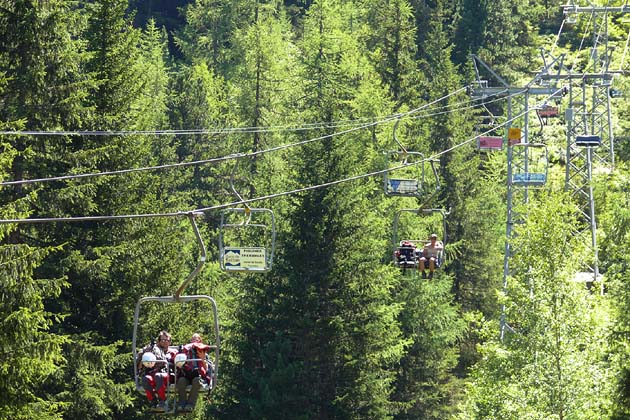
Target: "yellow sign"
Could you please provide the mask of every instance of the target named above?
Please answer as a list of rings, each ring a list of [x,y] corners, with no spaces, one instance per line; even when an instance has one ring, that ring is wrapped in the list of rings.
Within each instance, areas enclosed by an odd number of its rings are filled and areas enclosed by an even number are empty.
[[[521,142],[521,129],[519,128],[509,128],[508,131],[508,144],[511,146],[515,144],[517,144]]]
[[[266,249],[263,247],[246,247],[242,248],[226,247],[224,254],[224,265],[227,270],[262,270],[266,269]]]

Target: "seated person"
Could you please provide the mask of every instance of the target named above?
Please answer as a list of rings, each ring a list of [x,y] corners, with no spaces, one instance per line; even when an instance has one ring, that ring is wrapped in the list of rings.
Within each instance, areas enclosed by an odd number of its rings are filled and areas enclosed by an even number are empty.
[[[399,265],[404,266],[415,265],[415,260],[416,246],[413,242],[406,240],[400,242],[400,246],[395,252],[396,261]]]
[[[178,372],[177,386],[179,411],[192,411],[196,403],[202,385],[207,384],[212,387],[212,375],[213,367],[211,362],[207,358],[207,354],[214,347],[202,343],[202,339],[200,334],[196,333],[192,335],[190,343],[184,346],[176,357],[180,359],[182,354],[185,355],[185,362]],[[191,385],[191,390],[187,397],[187,385]]]
[[[435,268],[439,268],[441,262],[440,257],[443,250],[443,246],[442,242],[437,240],[437,234],[434,233],[430,235],[429,243],[425,244],[423,248],[422,255],[419,260],[419,269],[422,273],[422,278],[427,278],[426,271],[426,266],[428,261],[429,271],[429,279],[432,279]]]
[[[169,349],[171,341],[171,336],[166,330],[160,332],[157,340],[146,346],[140,354],[139,364],[141,381],[146,394],[147,398],[152,405],[152,411],[163,412],[167,411],[166,400],[166,389],[169,379],[169,363],[171,363],[174,355]]]

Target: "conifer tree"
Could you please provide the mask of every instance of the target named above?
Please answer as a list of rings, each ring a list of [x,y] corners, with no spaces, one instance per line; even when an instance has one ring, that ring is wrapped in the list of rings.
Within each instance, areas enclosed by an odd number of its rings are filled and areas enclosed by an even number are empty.
[[[596,199],[598,210],[598,229],[601,239],[599,256],[602,263],[599,268],[604,280],[604,286],[610,301],[612,320],[612,324],[607,342],[610,353],[608,359],[615,376],[613,393],[611,397],[613,404],[611,419],[624,419],[630,415],[630,409],[628,403],[630,399],[630,367],[627,362],[628,358],[628,326],[630,322],[628,315],[628,308],[630,304],[630,292],[627,281],[628,273],[628,250],[630,235],[630,215],[628,203],[628,189],[629,183],[627,163],[625,159],[621,162],[617,161],[615,172],[612,176],[594,180]]]
[[[62,356],[62,345],[66,342],[64,337],[52,331],[63,318],[45,310],[44,300],[57,298],[64,283],[62,279],[48,279],[37,275],[36,271],[46,254],[55,250],[33,246],[23,243],[6,243],[7,238],[15,228],[8,228],[5,224],[2,228],[2,237],[4,244],[0,246],[2,270],[0,270],[0,285],[3,291],[2,303],[0,307],[1,323],[2,328],[0,338],[5,356],[0,383],[0,390],[3,396],[0,402],[1,419],[27,419],[31,418],[54,419],[61,419],[62,407],[51,403],[52,396],[45,383],[66,361]],[[2,208],[3,217],[22,217],[26,215],[19,202],[14,202]]]
[[[385,241],[381,238],[385,221],[372,211],[380,196],[369,182],[362,185],[340,185],[301,194],[293,201],[290,216],[290,228],[283,240],[287,245],[277,274],[278,308],[275,337],[269,345],[264,361],[273,364],[268,373],[264,364],[256,368],[267,378],[261,391],[272,390],[273,379],[282,380],[282,393],[268,394],[266,409],[257,413],[282,418],[389,418],[392,407],[389,401],[393,376],[388,368],[400,358],[403,343],[395,320],[400,307],[393,303],[388,290],[393,280],[391,272],[378,264]],[[357,40],[365,20],[365,11],[354,5],[324,0],[311,4],[304,21],[303,57],[305,98],[299,105],[305,122],[332,122],[339,119],[373,115],[387,102]],[[367,133],[361,132],[338,137],[334,136],[303,146],[292,158],[296,185],[314,185],[342,178],[370,167],[374,154],[364,140]],[[331,129],[318,131],[315,135],[333,134]],[[292,308],[291,314],[283,308]]]
[[[62,355],[62,346],[67,340],[57,331],[63,315],[48,309],[45,303],[50,299],[57,299],[65,285],[63,278],[42,268],[45,258],[59,251],[58,245],[41,238],[36,230],[23,225],[11,226],[4,225],[1,230],[0,239],[2,259],[0,274],[3,296],[1,301],[3,325],[1,342],[6,356],[3,362],[3,379],[0,386],[2,395],[0,418],[12,419],[41,418],[62,418],[63,406],[52,403],[55,397],[48,384],[51,379],[66,362]],[[75,39],[81,27],[81,20],[65,3],[54,1],[43,3],[28,1],[5,3],[0,10],[0,86],[0,126],[7,129],[59,130],[65,122],[71,124],[81,118],[82,76],[79,70],[81,43]],[[64,139],[26,136],[2,136],[1,173],[3,181],[48,176],[61,166],[57,161],[58,153],[64,149]],[[0,196],[3,218],[24,218],[36,213],[45,194],[41,188],[19,184],[3,188]]]
[[[413,17],[413,9],[407,0],[397,0],[392,2],[388,1],[371,2],[368,17],[369,27],[373,29],[367,42],[374,65],[383,80],[389,87],[391,96],[396,100],[398,105],[414,103],[417,99],[419,88],[419,74],[416,64],[416,51],[415,36],[416,32]]]
[[[64,353],[71,362],[49,387],[57,391],[57,399],[66,403],[66,411],[74,417],[93,418],[111,417],[131,408],[132,402],[125,382],[133,379],[124,373],[127,366],[116,361],[126,358],[129,350],[124,346],[131,334],[131,317],[136,300],[142,295],[171,293],[188,264],[178,264],[178,259],[187,255],[185,242],[190,242],[181,220],[148,219],[141,221],[118,221],[107,223],[58,224],[38,227],[37,234],[40,239],[55,244],[64,244],[64,250],[47,258],[44,263],[44,270],[54,276],[67,278],[70,287],[63,290],[60,299],[49,302],[50,310],[67,315],[61,329],[72,337]],[[164,58],[166,44],[160,32],[151,24],[145,32],[132,28],[126,1],[104,0],[95,3],[83,11],[88,19],[86,47],[90,54],[80,65],[89,78],[82,102],[90,111],[75,129],[106,130],[140,130],[163,129],[166,122],[166,95],[167,79]],[[42,196],[41,215],[64,217],[72,216],[140,214],[182,210],[182,202],[177,196],[177,177],[168,173],[138,172],[119,176],[98,176],[56,184]],[[138,135],[114,136],[73,136],[61,158],[68,173],[90,173],[150,166],[175,161],[169,138]]]
[[[229,92],[223,77],[211,68],[203,58],[189,57],[193,64],[179,64],[171,83],[169,103],[171,124],[175,129],[188,130],[210,129],[228,125],[232,119],[227,99]],[[217,165],[196,165],[181,174],[184,189],[197,208],[208,206],[227,201],[229,194],[229,172],[223,170]],[[197,161],[227,155],[224,134],[197,134],[179,138],[176,142],[177,160],[182,161]]]
[[[471,53],[479,55],[485,60],[493,65],[500,74],[514,74],[516,69],[522,72],[527,71],[533,57],[531,48],[532,36],[527,14],[532,13],[530,2],[521,0],[517,1],[491,0],[475,1],[463,0],[455,38],[455,59],[458,64],[464,64]]]
[[[422,123],[420,131],[429,153],[440,153],[440,175],[443,187],[440,192],[437,204],[451,210],[448,219],[448,234],[451,250],[449,258],[452,262],[448,269],[454,273],[454,290],[458,301],[466,309],[470,302],[461,293],[460,283],[470,280],[466,267],[468,253],[463,253],[460,245],[469,246],[476,242],[473,238],[483,233],[476,229],[469,231],[464,223],[467,212],[467,202],[478,195],[472,192],[476,185],[474,175],[477,171],[479,162],[473,148],[469,146],[455,148],[448,153],[441,153],[453,147],[469,138],[473,127],[471,123],[472,118],[466,118],[466,112],[449,112],[449,104],[468,99],[461,90],[461,83],[457,75],[456,69],[450,58],[451,46],[445,33],[446,17],[441,0],[432,11],[432,17],[425,46],[426,56],[421,61],[421,67],[426,76],[429,100],[433,101],[446,97],[437,104],[441,112]],[[460,94],[452,95],[459,90]]]
[[[472,118],[467,118],[467,111],[451,112],[451,105],[467,100],[455,67],[451,60],[452,46],[448,39],[449,16],[446,12],[445,2],[437,1],[430,10],[430,17],[423,48],[425,52],[419,64],[426,78],[427,96],[430,101],[446,98],[437,102],[435,115],[420,122],[416,128],[420,133],[421,146],[430,155],[439,153],[439,174],[442,187],[434,200],[425,205],[449,210],[447,218],[447,234],[446,263],[442,270],[452,280],[454,299],[462,312],[479,311],[493,314],[497,306],[490,301],[494,290],[499,281],[500,267],[497,263],[501,248],[492,245],[502,238],[496,228],[488,225],[493,222],[493,218],[478,218],[479,212],[485,214],[486,210],[483,206],[487,205],[489,211],[495,207],[489,205],[499,198],[491,184],[479,182],[479,161],[474,149],[467,141],[472,133]],[[427,390],[434,395],[435,406],[425,406],[424,416],[445,416],[450,404],[446,398],[455,394],[458,385],[453,370],[463,373],[474,356],[474,344],[472,354],[465,339],[458,343],[463,351],[459,356],[458,363],[445,364],[437,376],[442,375],[441,385]],[[463,333],[461,324],[453,323],[452,338]],[[474,332],[466,338],[474,341]],[[484,270],[477,269],[483,262]],[[488,246],[477,246],[485,242]]]
[[[175,42],[186,57],[194,57],[205,61],[221,75],[230,70],[233,60],[238,60],[231,50],[231,44],[238,29],[247,27],[254,19],[253,13],[256,2],[241,0],[222,0],[216,1],[198,0],[192,4],[188,5],[185,10],[186,24],[182,30],[175,35]]]

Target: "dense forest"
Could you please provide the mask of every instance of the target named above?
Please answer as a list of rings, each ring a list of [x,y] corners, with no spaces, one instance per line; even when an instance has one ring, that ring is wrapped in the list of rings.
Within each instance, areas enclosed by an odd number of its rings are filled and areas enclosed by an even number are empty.
[[[189,419],[630,419],[630,195],[630,85],[627,74],[630,9],[625,0],[575,1],[569,16],[562,0],[87,0],[0,0],[0,400],[0,419],[151,419],[145,394],[135,387],[133,351],[167,329],[180,344],[198,331],[209,344],[220,344],[215,390],[201,398]],[[606,139],[613,155],[590,161],[586,189],[571,189],[575,158],[566,143],[576,129],[567,122],[580,97],[603,113],[584,111],[582,117],[613,135]],[[544,186],[513,185],[519,146],[480,151],[476,144],[480,134],[506,138],[514,126],[543,151]],[[393,254],[400,239],[424,240],[434,231],[445,244],[444,261],[431,280],[395,266]],[[227,271],[221,258],[227,247],[264,247],[270,271]],[[210,295],[217,304],[219,329],[217,338],[212,305],[200,301],[146,304],[135,317],[139,298],[176,295]],[[386,195],[387,178],[419,181],[415,194]],[[577,6],[617,7],[609,13],[577,13]],[[510,84],[506,92],[484,95],[484,88],[500,86]],[[587,268],[597,267],[592,280],[576,281]],[[231,232],[223,217],[236,208]],[[581,78],[551,78],[567,70]],[[539,110],[550,106],[559,112],[543,117]],[[534,96],[534,85],[555,94]],[[593,214],[579,210],[591,200]],[[585,216],[596,229],[584,230]]]

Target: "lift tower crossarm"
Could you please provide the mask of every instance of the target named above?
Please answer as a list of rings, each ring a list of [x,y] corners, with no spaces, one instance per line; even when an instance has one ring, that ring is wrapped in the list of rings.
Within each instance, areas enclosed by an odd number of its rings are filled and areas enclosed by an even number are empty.
[[[594,80],[598,79],[611,80],[615,77],[610,71],[606,73],[581,73],[559,74],[551,74],[539,75],[540,79],[545,80],[568,80],[566,79],[575,80]]]
[[[478,89],[474,88],[472,90],[472,97],[481,97],[496,96],[501,97],[506,96],[510,96],[527,93],[533,96],[555,96],[561,94],[561,89],[545,87],[531,87],[527,88],[519,87],[483,87]]]
[[[562,7],[565,14],[576,13],[630,13],[630,6],[626,5],[613,7],[605,6],[583,6],[585,7],[574,5],[564,5]]]

